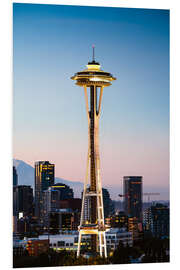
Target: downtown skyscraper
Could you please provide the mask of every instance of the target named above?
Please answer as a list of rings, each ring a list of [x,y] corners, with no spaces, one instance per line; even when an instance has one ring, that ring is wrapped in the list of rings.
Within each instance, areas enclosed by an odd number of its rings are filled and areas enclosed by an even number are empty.
[[[42,226],[43,220],[43,191],[47,190],[48,188],[54,184],[55,170],[55,165],[50,163],[49,161],[38,161],[36,162],[35,163],[35,215],[39,220],[39,221]]]
[[[139,224],[140,223],[142,222],[142,176],[124,176],[123,180],[124,196],[124,210],[127,216],[132,218],[136,218]]]

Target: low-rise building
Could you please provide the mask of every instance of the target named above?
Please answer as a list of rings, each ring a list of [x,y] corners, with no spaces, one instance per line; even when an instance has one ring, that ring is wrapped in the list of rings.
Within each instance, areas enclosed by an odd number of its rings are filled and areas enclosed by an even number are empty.
[[[39,239],[49,239],[49,247],[56,251],[66,250],[70,250],[73,251],[77,250],[78,237],[78,233],[77,231],[73,232],[73,230],[70,234],[70,232],[63,232],[59,234],[53,235],[41,235],[40,234]]]
[[[49,249],[49,240],[47,239],[32,239],[27,241],[26,249],[28,252],[29,256],[37,256],[48,251]]]
[[[77,231],[60,231],[60,234],[52,235],[53,234],[49,235],[48,234],[44,235],[39,235],[39,237],[37,238],[31,239],[33,238],[25,239],[24,242],[25,246],[29,253],[29,255],[33,255],[36,256],[50,248],[58,252],[59,251],[63,250],[72,251],[77,251],[79,232]],[[114,251],[118,246],[120,241],[126,246],[127,245],[132,246],[133,242],[132,233],[127,231],[125,228],[111,228],[110,230],[106,232],[106,237],[107,251],[110,252]],[[90,242],[91,240],[90,235],[84,235],[82,241],[81,240],[82,249],[80,250],[86,250],[86,251],[90,250]]]
[[[109,219],[106,219],[106,224],[110,225],[110,227],[115,228],[128,228],[128,218],[125,213],[126,212],[120,211],[118,213],[114,213],[116,214],[110,216]]]
[[[25,251],[25,248],[24,241],[20,240],[18,236],[13,235],[13,256],[23,256]]]
[[[110,230],[106,232],[106,239],[107,251],[110,252],[115,250],[118,246],[120,241],[122,242],[124,246],[128,246],[127,245],[131,247],[133,244],[133,237],[132,232],[128,232],[125,228],[111,228]]]

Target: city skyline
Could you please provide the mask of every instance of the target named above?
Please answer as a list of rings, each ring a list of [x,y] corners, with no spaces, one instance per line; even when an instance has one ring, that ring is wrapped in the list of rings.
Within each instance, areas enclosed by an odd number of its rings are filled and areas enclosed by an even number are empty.
[[[100,148],[102,181],[103,185],[120,185],[120,179],[126,175],[143,175],[143,185],[151,189],[164,189],[168,199],[169,179],[169,10],[154,10],[115,8],[108,8],[61,6],[21,4],[14,4],[14,157],[22,160],[34,166],[34,160],[49,160],[56,165],[56,176],[75,181],[84,181],[85,167],[85,162],[87,154],[87,123],[83,93],[79,88],[75,88],[69,77],[77,70],[84,67],[92,58],[91,46],[94,42],[96,46],[95,57],[104,70],[109,69],[118,79],[111,88],[104,91],[100,130]]]

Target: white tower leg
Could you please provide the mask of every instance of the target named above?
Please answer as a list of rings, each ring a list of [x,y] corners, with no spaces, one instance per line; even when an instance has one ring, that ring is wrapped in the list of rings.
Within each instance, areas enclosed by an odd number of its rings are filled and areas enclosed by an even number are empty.
[[[78,258],[80,256],[80,252],[81,242],[82,235],[80,230],[79,232],[79,236],[78,243],[77,256]]]

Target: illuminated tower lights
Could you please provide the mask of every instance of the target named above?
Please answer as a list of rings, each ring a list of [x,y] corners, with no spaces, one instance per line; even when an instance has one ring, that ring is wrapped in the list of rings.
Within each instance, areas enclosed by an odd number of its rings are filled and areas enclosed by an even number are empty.
[[[112,81],[116,79],[109,72],[105,72],[100,69],[100,64],[95,61],[94,52],[94,45],[93,48],[93,58],[92,62],[89,62],[86,69],[80,72],[77,72],[71,79],[76,81],[76,85],[81,86],[84,88],[87,115],[88,121],[88,151],[87,160],[86,175],[84,185],[83,197],[82,204],[80,224],[78,228],[79,230],[79,237],[77,253],[77,257],[79,257],[81,244],[82,235],[89,234],[91,235],[91,250],[95,252],[99,251],[101,257],[107,257],[106,240],[105,233],[108,229],[104,222],[104,213],[103,206],[102,187],[100,173],[99,139],[99,122],[101,107],[103,91],[104,87],[110,86]],[[86,220],[84,217],[85,200],[90,196],[90,220]],[[88,101],[88,97],[87,88],[90,92],[89,103]]]

